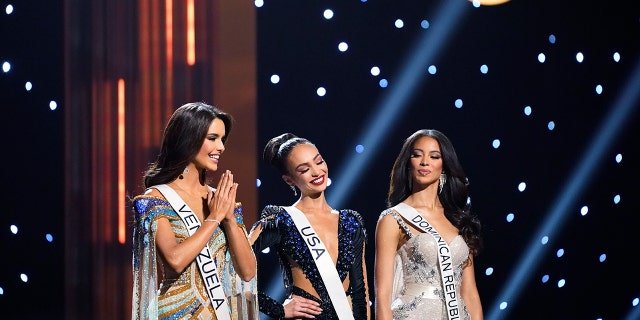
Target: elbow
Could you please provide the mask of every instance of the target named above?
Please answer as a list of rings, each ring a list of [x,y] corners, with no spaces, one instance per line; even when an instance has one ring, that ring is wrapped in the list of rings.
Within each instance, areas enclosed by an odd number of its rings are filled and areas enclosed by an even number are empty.
[[[254,269],[253,271],[243,272],[241,274],[239,273],[240,278],[244,281],[247,282],[252,280],[256,275],[256,271]]]

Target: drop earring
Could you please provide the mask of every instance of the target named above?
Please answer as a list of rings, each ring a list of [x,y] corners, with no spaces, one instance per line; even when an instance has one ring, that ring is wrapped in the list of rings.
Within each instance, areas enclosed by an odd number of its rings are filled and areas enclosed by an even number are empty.
[[[294,185],[290,185],[290,187],[294,193],[294,196],[297,196],[297,191]]]
[[[187,167],[186,166],[184,170],[183,170],[183,174],[179,175],[179,179],[184,179],[184,176],[182,175],[185,174],[189,173],[189,168]]]
[[[439,193],[438,191],[439,195],[442,191],[447,179],[444,170],[443,170],[439,178]]]

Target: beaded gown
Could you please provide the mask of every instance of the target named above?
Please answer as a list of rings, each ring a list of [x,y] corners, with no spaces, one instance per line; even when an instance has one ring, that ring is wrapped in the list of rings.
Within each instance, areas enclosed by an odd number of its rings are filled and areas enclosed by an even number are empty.
[[[400,247],[396,254],[394,270],[394,281],[391,307],[394,320],[447,320],[447,315],[444,294],[439,266],[437,250],[438,246],[434,237],[427,233],[420,233],[414,234],[399,214],[390,208],[381,213],[380,218],[386,215],[392,215],[398,223],[401,229],[410,239]],[[466,320],[471,319],[460,294],[460,288],[463,266],[468,262],[469,249],[461,235],[457,235],[448,245],[451,251],[452,262],[458,302],[459,319]]]
[[[292,219],[282,206],[268,205],[262,211],[260,220],[255,223],[252,231],[260,224],[263,229],[253,245],[254,252],[259,252],[266,248],[271,247],[271,252],[276,251],[279,257],[286,295],[295,294],[319,302],[323,312],[314,319],[338,319],[325,285],[317,268],[313,258],[302,238]],[[349,275],[350,285],[346,295],[351,298],[354,319],[366,319],[368,304],[366,296],[366,288],[364,280],[364,266],[362,260],[362,256],[366,239],[366,233],[364,223],[360,214],[352,210],[344,209],[339,211],[338,235],[339,245],[339,251],[336,268],[342,282]],[[274,319],[283,319],[284,315],[283,305],[260,290],[258,294],[260,311]],[[304,272],[319,295],[320,299],[293,285],[291,266],[292,261],[296,263]]]
[[[195,259],[176,279],[165,279],[163,265],[155,245],[155,235],[158,219],[162,217],[168,219],[178,241],[183,242],[189,235],[185,225],[181,218],[166,200],[149,195],[139,195],[133,199],[133,209],[135,216],[133,239],[133,278],[132,319],[217,319]],[[214,257],[231,313],[231,319],[258,319],[258,313],[255,303],[257,291],[256,277],[245,283],[235,272],[223,230],[218,227],[207,244]],[[237,203],[234,212],[237,224],[244,230],[241,204]]]

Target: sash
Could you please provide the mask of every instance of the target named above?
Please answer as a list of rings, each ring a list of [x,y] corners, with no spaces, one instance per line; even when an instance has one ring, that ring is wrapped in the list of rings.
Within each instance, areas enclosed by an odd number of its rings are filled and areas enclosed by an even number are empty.
[[[293,206],[284,206],[285,209],[291,217],[295,225],[302,237],[314,259],[318,270],[325,285],[336,313],[339,319],[350,320],[354,320],[353,311],[350,306],[347,299],[342,282],[330,256],[325,246],[314,230],[303,212]]]
[[[230,320],[230,311],[225,294],[222,287],[221,279],[218,273],[216,262],[212,255],[208,245],[205,245],[196,258],[198,266],[209,296],[210,301],[215,311],[217,319],[224,320]],[[153,186],[159,190],[171,205],[181,218],[185,225],[190,236],[201,226],[199,219],[177,193],[172,188],[165,184]]]
[[[460,319],[456,290],[454,280],[454,275],[451,260],[452,262],[451,252],[446,242],[421,214],[414,208],[404,203],[400,203],[393,207],[397,212],[414,226],[419,229],[431,235],[435,238],[438,248],[438,254],[441,277],[446,303],[447,315],[449,320],[456,319]]]

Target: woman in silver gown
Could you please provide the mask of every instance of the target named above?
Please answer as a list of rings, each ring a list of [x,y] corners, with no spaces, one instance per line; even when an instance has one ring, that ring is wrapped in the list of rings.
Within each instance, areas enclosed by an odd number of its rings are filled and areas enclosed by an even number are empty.
[[[422,129],[416,132],[406,139],[392,169],[386,209],[380,215],[376,229],[376,247],[375,264],[376,320],[401,319],[439,320],[444,319],[484,319],[481,302],[475,279],[473,258],[481,249],[480,224],[477,217],[471,213],[467,190],[468,182],[454,149],[448,138],[439,131]]]

